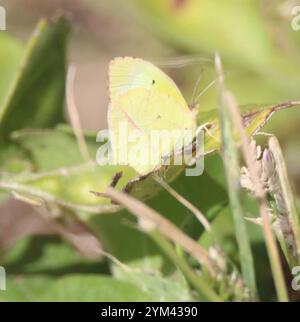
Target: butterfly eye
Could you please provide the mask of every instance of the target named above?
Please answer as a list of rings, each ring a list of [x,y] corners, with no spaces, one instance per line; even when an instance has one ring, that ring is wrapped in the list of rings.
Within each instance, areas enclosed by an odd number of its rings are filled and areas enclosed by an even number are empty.
[[[155,80],[152,80],[152,85],[156,84],[155,83]]]

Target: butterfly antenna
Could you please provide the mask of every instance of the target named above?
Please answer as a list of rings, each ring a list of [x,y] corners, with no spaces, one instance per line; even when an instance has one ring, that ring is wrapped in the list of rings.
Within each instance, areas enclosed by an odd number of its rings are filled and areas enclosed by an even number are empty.
[[[161,67],[176,68],[180,68],[200,63],[213,64],[213,60],[212,58],[207,56],[208,57],[197,55],[185,55],[183,56],[179,56],[171,58],[169,58],[165,60],[154,60],[155,64]]]
[[[199,93],[194,102],[195,105],[203,95],[212,87],[217,83],[218,78],[217,78],[212,81]],[[224,73],[225,77],[227,74],[228,73]]]
[[[192,96],[190,100],[190,107],[193,107],[194,105],[194,99],[196,95],[196,92],[199,86],[202,76],[203,70],[201,70],[201,72],[199,76],[196,81],[195,85],[193,89]]]
[[[217,80],[216,78],[215,80],[214,80],[207,85],[198,95],[195,100],[194,104],[196,104],[199,100],[201,97],[202,96],[213,86],[216,84]]]
[[[91,160],[85,139],[83,133],[81,124],[77,107],[76,109],[74,90],[76,72],[76,68],[73,64],[68,67],[67,77],[66,90],[66,96],[67,108],[69,115],[71,124],[82,156],[85,162],[87,162]]]

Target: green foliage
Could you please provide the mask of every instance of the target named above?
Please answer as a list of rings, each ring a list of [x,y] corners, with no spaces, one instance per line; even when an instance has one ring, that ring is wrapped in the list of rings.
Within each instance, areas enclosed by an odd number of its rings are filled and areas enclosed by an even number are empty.
[[[122,302],[131,301],[148,301],[155,300],[137,287],[130,283],[115,280],[115,279],[105,276],[98,275],[73,275],[71,274],[60,278],[42,277],[38,276],[32,277],[26,277],[23,281],[22,278],[8,279],[7,287],[8,289],[4,295],[0,297],[1,300],[8,301],[83,301],[81,302],[90,301],[118,301]]]
[[[39,212],[41,206],[46,206],[53,221],[63,226],[80,219],[89,229],[88,233],[101,241],[106,252],[101,258],[86,259],[62,239],[56,237],[42,236],[23,238],[0,258],[7,271],[7,291],[0,293],[0,301],[147,301],[232,300],[250,300],[248,289],[256,295],[254,270],[258,287],[257,299],[276,300],[261,227],[243,219],[248,217],[257,224],[258,207],[250,196],[239,190],[238,137],[228,124],[229,120],[222,105],[220,117],[214,95],[201,101],[197,119],[199,125],[208,124],[205,139],[205,172],[199,177],[184,176],[184,167],[163,167],[146,178],[140,178],[134,170],[126,166],[99,165],[94,161],[100,144],[96,142],[95,133],[83,132],[91,160],[84,160],[72,128],[65,123],[64,112],[67,40],[71,27],[63,16],[49,21],[41,20],[32,37],[24,48],[18,41],[4,34],[0,34],[0,176],[1,202],[6,199],[4,193],[13,193],[15,197],[28,202]],[[299,91],[299,72],[295,66],[295,55],[288,55],[274,44],[274,39],[268,29],[274,22],[264,21],[256,1],[247,0],[243,6],[238,5],[236,0],[221,1],[131,1],[133,7],[167,43],[187,52],[214,54],[217,49],[233,72],[233,77],[228,79],[229,87],[234,89],[240,101],[250,103],[258,96],[257,104],[242,105],[240,110],[246,133],[250,137],[263,127],[277,110],[297,105],[289,102],[280,106],[266,103],[264,99],[276,102],[282,98],[295,98]],[[121,171],[122,176],[116,187],[119,192],[126,187],[131,195],[142,200],[148,208],[154,210],[195,241],[213,264],[215,274],[176,243],[169,243],[170,235],[163,236],[155,230],[145,229],[146,224],[108,198],[95,196],[91,191],[106,192],[114,176]],[[191,211],[159,185],[154,175],[159,175],[178,193],[201,211],[210,222],[211,230],[205,230]],[[282,189],[292,210],[292,225],[298,236],[299,230],[295,202],[284,165],[280,155]],[[219,155],[222,146],[225,160]],[[294,41],[289,31],[288,41]],[[287,259],[289,250],[284,249]]]
[[[20,63],[23,52],[23,48],[21,44],[16,40],[12,38],[5,33],[0,33],[0,44],[1,48],[0,55],[1,70],[0,91],[0,105],[4,100],[7,94],[8,90],[11,85],[16,74]]]
[[[57,22],[51,22],[41,21],[34,33],[25,50],[22,63],[9,91],[0,109],[0,133],[1,141],[8,138],[10,133],[15,130],[26,127],[44,127],[51,126],[63,119],[63,107],[65,83],[65,65],[66,39],[69,31],[69,27],[64,18],[59,18]]]

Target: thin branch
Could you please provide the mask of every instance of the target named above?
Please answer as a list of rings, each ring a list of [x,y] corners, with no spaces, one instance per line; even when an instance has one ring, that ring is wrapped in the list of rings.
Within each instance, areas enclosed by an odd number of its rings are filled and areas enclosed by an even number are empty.
[[[194,214],[195,216],[207,231],[211,231],[211,227],[209,222],[203,213],[198,209],[189,201],[186,199],[176,191],[161,178],[157,176],[154,176],[155,180],[168,192],[179,202]]]
[[[84,161],[89,162],[87,161],[91,160],[86,142],[84,137],[80,120],[77,108],[76,107],[74,96],[74,85],[75,81],[76,67],[72,65],[68,68],[67,78],[66,93],[67,107],[69,114],[72,127],[78,143],[78,145]]]

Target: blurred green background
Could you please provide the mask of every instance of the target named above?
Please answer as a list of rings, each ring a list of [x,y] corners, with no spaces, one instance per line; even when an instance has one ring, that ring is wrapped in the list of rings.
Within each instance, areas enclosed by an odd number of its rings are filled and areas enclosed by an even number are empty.
[[[291,100],[300,100],[300,31],[293,30],[291,23],[293,19],[292,9],[299,1],[281,0],[122,0],[5,0],[0,2],[7,10],[7,31],[0,33],[0,104],[4,99],[4,95],[10,86],[22,58],[25,43],[41,16],[51,17],[61,11],[65,11],[73,23],[74,27],[68,49],[69,61],[77,67],[77,73],[75,87],[75,99],[84,129],[98,130],[107,127],[106,117],[108,102],[107,66],[110,60],[116,56],[136,56],[153,62],[166,71],[175,81],[189,103],[199,76],[200,81],[195,93],[199,93],[216,78],[213,63],[214,54],[218,51],[224,62],[226,73],[226,83],[237,99],[240,105],[263,104],[269,105]],[[289,173],[296,192],[300,194],[300,107],[276,113],[264,129],[278,136],[286,157]],[[0,237],[0,242],[7,248],[23,235],[34,233],[47,233],[55,231],[39,218],[31,214],[29,207],[13,202],[0,207],[0,223],[3,233]],[[217,95],[214,85],[199,98],[200,110],[217,109]],[[106,266],[94,268],[89,262],[86,266],[95,273],[108,271]],[[77,257],[70,260],[70,266],[77,264]],[[56,248],[56,242],[51,240],[52,248]],[[27,244],[39,244],[33,240]],[[86,269],[84,264],[80,269]]]

